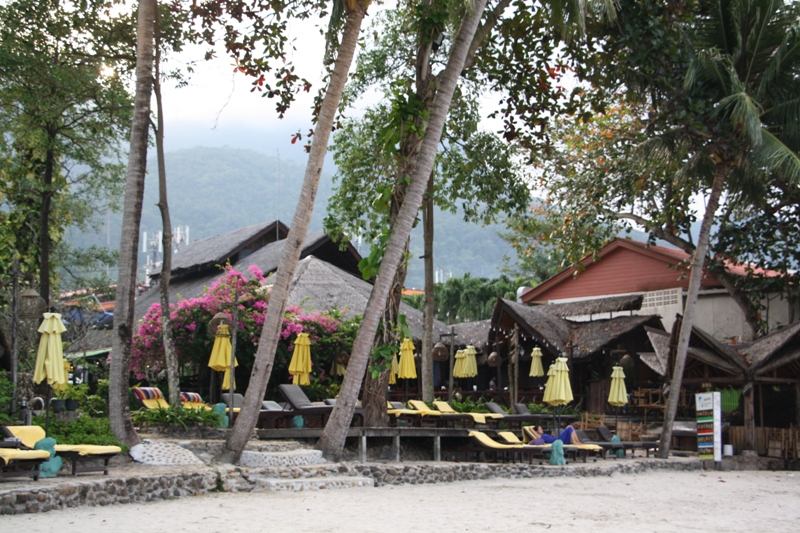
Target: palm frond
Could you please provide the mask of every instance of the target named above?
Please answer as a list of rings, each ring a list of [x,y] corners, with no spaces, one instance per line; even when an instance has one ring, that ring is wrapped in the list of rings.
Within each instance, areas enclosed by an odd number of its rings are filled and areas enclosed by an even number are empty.
[[[762,135],[761,109],[757,102],[753,100],[743,87],[738,86],[739,91],[727,97],[723,98],[720,102],[719,112],[729,115],[732,124],[737,131],[741,131],[748,143],[756,146],[761,143]]]
[[[779,172],[787,181],[795,183],[800,182],[800,156],[788,147],[779,139],[767,130],[763,130],[762,135],[763,143],[754,151],[754,162],[765,169]]]

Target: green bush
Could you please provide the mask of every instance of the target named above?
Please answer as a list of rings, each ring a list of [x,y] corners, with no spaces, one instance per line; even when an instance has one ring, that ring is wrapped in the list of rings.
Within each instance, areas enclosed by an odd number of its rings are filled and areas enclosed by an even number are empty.
[[[5,424],[14,423],[10,411],[13,395],[13,383],[8,379],[6,371],[0,371],[0,423]]]
[[[112,432],[107,418],[94,418],[84,415],[72,422],[67,423],[57,420],[51,416],[49,424],[48,436],[55,438],[58,444],[116,445],[122,447],[126,453],[128,448],[115,439]],[[46,422],[45,415],[33,416],[33,424],[44,428]]]
[[[185,430],[190,426],[197,426],[218,427],[222,420],[221,416],[207,409],[188,409],[181,406],[171,406],[168,408],[144,409],[135,410],[131,414],[134,425],[182,426]]]
[[[459,401],[454,398],[451,403],[452,408],[458,412],[460,412],[488,413],[489,412],[485,405],[483,399],[474,400],[468,397],[462,401]]]

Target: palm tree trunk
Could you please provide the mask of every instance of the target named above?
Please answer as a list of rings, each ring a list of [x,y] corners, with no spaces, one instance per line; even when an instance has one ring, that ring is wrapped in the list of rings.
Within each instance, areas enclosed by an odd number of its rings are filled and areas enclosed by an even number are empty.
[[[709,247],[710,231],[719,202],[727,174],[728,167],[727,163],[719,162],[716,168],[715,175],[702,223],[696,249],[692,258],[690,276],[680,333],[676,350],[676,356],[659,449],[659,457],[668,459],[672,434],[672,429],[676,414],[679,400],[689,343],[694,322],[699,291],[704,273],[703,269],[707,252]]]
[[[40,265],[39,288],[40,296],[44,299],[46,304],[50,305],[50,252],[51,244],[49,223],[51,206],[53,194],[53,179],[55,163],[55,155],[53,145],[55,141],[55,134],[48,135],[48,147],[46,152],[43,179],[42,200],[40,216]]]
[[[288,236],[286,238],[262,331],[248,387],[241,410],[221,453],[216,457],[217,461],[232,463],[238,460],[255,426],[272,369],[290,284],[298,261],[311,217],[331,130],[356,49],[360,30],[369,2],[357,3],[348,13],[342,39],[328,87],[323,100],[314,134],[301,192]]]
[[[163,110],[160,80],[160,27],[158,17],[156,23],[156,48],[154,88],[157,111],[156,141],[159,181],[159,200],[158,205],[162,219],[162,243],[163,253],[160,280],[161,326],[168,382],[168,403],[175,406],[180,405],[180,391],[178,362],[173,343],[171,328],[169,288],[171,276],[172,242],[173,238],[167,192],[167,184],[164,149],[164,129]]]
[[[466,14],[451,50],[447,65],[440,78],[438,90],[432,104],[422,143],[416,156],[410,160],[405,175],[410,177],[410,184],[398,217],[392,228],[392,232],[356,338],[340,394],[331,416],[317,445],[326,457],[338,459],[343,449],[349,424],[354,411],[358,393],[367,365],[374,336],[394,278],[394,273],[401,261],[405,244],[408,240],[415,218],[421,206],[428,179],[432,171],[445,120],[451,103],[453,94],[465,62],[474,35],[486,4],[486,0],[476,0],[472,11]]]
[[[147,154],[147,145],[150,109],[150,101],[153,79],[153,45],[154,27],[157,0],[140,0],[138,10],[136,76],[136,87],[124,202],[116,299],[114,325],[117,334],[113,336],[109,391],[109,415],[111,428],[116,438],[130,447],[140,442],[131,422],[128,401],[132,333],[133,329],[134,301],[137,278],[137,256]]]
[[[433,367],[432,351],[433,347],[433,328],[435,308],[434,266],[433,253],[434,229],[434,175],[432,172],[428,181],[427,194],[425,200],[425,206],[423,223],[424,241],[424,261],[425,287],[424,318],[421,367],[422,381],[422,399],[426,402],[432,402],[434,398]]]

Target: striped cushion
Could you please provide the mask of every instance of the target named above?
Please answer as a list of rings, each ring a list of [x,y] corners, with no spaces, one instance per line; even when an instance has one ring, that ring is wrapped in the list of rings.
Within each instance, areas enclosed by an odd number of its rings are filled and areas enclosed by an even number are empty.
[[[180,399],[182,403],[200,403],[200,404],[204,403],[202,398],[199,393],[189,392],[180,392]]]
[[[135,397],[148,409],[169,408],[169,405],[158,387],[133,387],[132,389]]]

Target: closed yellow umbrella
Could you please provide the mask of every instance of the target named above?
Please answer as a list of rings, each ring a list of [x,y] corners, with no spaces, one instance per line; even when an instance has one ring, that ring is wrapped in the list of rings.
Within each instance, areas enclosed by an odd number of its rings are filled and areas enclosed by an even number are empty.
[[[340,363],[334,359],[331,368],[330,374],[333,376],[337,376],[339,377],[344,376],[346,370],[346,366]]]
[[[542,351],[540,347],[534,347],[531,352],[532,359],[531,364],[529,375],[531,377],[539,377],[544,376],[544,372],[542,362]]]
[[[554,389],[555,366],[555,362],[549,366],[547,374],[548,378],[546,383],[544,392],[542,400],[545,403],[549,403],[549,401],[552,397],[552,393]]]
[[[397,381],[397,377],[399,369],[399,366],[396,352],[392,356],[391,366],[389,378],[389,385],[394,385]]]
[[[561,357],[556,359],[553,379],[553,386],[550,397],[547,403],[553,406],[562,406],[570,403],[573,399],[573,395],[569,379],[569,371],[566,358]]]
[[[463,378],[463,370],[465,359],[465,355],[464,350],[458,350],[454,357],[455,360],[453,368],[453,377],[458,378]]]
[[[307,333],[299,333],[295,341],[293,353],[289,368],[289,372],[293,377],[293,384],[306,385],[310,385],[311,358],[310,351],[310,342]]]
[[[215,334],[215,339],[208,365],[212,369],[219,372],[224,372],[221,390],[230,390],[230,371],[232,350],[229,327],[225,324],[219,324]],[[234,366],[238,366],[238,362],[234,360]],[[234,382],[234,388],[236,387]]]
[[[68,381],[68,374],[65,369],[61,336],[66,330],[61,320],[61,315],[57,313],[44,313],[44,320],[38,330],[41,335],[36,361],[33,381],[38,384],[45,380],[55,390],[62,390],[66,388]]]
[[[610,391],[608,399],[608,403],[613,406],[618,407],[625,406],[628,402],[627,392],[625,382],[625,375],[622,366],[614,366],[612,371]]]
[[[401,344],[400,353],[399,369],[397,377],[401,379],[416,379],[417,377],[414,360],[414,346],[411,339],[405,338]]]
[[[460,373],[456,373],[454,368],[454,377],[463,378],[471,378],[477,375],[476,351],[473,345],[468,345],[465,350],[462,351],[462,363],[460,369],[459,368]]]

